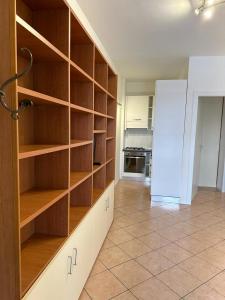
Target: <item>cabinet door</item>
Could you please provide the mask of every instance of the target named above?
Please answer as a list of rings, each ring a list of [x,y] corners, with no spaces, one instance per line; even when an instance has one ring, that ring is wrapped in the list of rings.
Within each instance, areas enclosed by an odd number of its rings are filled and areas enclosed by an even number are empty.
[[[126,128],[148,128],[148,111],[149,97],[147,96],[128,96],[126,99]]]
[[[51,262],[46,269],[28,292],[24,297],[23,300],[48,300],[50,299],[59,300],[68,299],[65,297],[68,286],[68,284],[70,277],[70,261],[69,256],[71,252],[70,246],[67,242],[61,250]]]
[[[93,237],[92,232],[93,223],[92,212],[90,212],[87,217],[80,225],[76,230],[74,234],[70,238],[70,254],[72,258],[72,273],[68,281],[66,295],[65,300],[78,300],[80,295],[91,270],[92,266],[94,262],[94,258],[92,250],[92,241]]]
[[[92,245],[95,257],[96,258],[100,250],[105,238],[108,231],[107,222],[107,206],[108,190],[106,190],[101,197],[97,202],[94,207],[93,212],[93,243]]]
[[[111,183],[108,189],[107,206],[107,229],[109,229],[113,221],[114,211],[114,183],[115,182]]]

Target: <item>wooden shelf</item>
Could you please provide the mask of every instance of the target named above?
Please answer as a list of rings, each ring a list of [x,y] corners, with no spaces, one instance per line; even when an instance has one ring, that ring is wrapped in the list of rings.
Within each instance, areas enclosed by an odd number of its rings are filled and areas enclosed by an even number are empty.
[[[92,110],[81,106],[76,105],[71,103],[70,106],[72,111],[79,112],[87,113],[92,114],[93,112]]]
[[[19,159],[22,159],[40,155],[46,154],[58,151],[64,150],[69,148],[69,146],[67,145],[20,145],[19,150]]]
[[[17,15],[21,17],[25,21],[37,32],[44,38],[48,41],[63,53],[67,56],[69,55],[69,9],[65,2],[60,0],[52,0],[46,3],[46,1],[42,0],[37,1],[33,0],[16,0],[16,9]]]
[[[115,154],[115,139],[109,139],[111,140],[107,140],[106,143],[106,160],[107,162],[113,158],[114,158]]]
[[[106,186],[106,171],[105,164],[101,169],[97,170],[93,175],[93,190],[92,199],[92,203],[95,203],[96,201],[101,195],[104,191]]]
[[[60,105],[69,106],[69,103],[65,101],[49,96],[23,87],[19,86],[17,86],[18,98],[19,103],[22,99],[29,97],[29,99],[33,101],[34,104]]]
[[[72,60],[81,68],[92,77],[93,77],[94,67],[93,63],[94,55],[94,45],[93,43],[84,29],[81,25],[72,12],[71,17],[71,60]]]
[[[95,134],[99,134],[106,133],[106,130],[94,130],[93,133]]]
[[[106,115],[107,118],[112,120],[116,119],[115,118],[109,115]]]
[[[104,133],[100,133],[102,134],[94,134],[94,145],[93,158],[93,162],[96,163],[104,164],[106,160],[106,134]]]
[[[42,60],[61,61],[68,61],[68,58],[60,51],[55,47],[47,40],[35,30],[26,22],[21,18],[18,16],[16,16],[17,27],[18,49],[23,48],[25,44],[26,46],[32,53],[34,57],[34,59],[38,58]]]
[[[100,165],[93,165],[93,174],[100,170],[101,168],[105,166],[105,163],[104,163]]]
[[[88,212],[90,209],[90,207],[70,207],[70,233],[76,228]]]
[[[106,161],[106,165],[110,163],[111,161],[115,159],[115,157],[113,157],[111,158]]]
[[[71,148],[78,147],[90,144],[94,143],[93,142],[92,140],[78,140],[72,139],[70,142],[70,146]]]
[[[109,137],[107,137],[106,140],[116,139],[115,138],[114,136],[113,136]]]
[[[96,82],[106,90],[107,90],[108,84],[108,66],[104,58],[98,49],[95,46],[95,73],[94,71],[95,76],[94,77]]]
[[[94,204],[103,193],[104,191],[104,189],[97,188],[93,188],[93,202]]]
[[[83,82],[91,82],[89,81],[93,82],[93,78],[90,76],[76,64],[72,61],[70,61],[71,78],[71,80]]]
[[[65,190],[34,190],[36,189],[28,191],[22,194],[20,199],[21,203],[20,212],[20,227],[24,226],[35,218],[65,195],[68,192]]]
[[[81,172],[71,172],[70,175],[70,185],[71,189],[75,188],[76,187],[83,182],[92,175],[92,172],[85,172],[79,171]]]
[[[65,237],[61,237],[39,234],[35,234],[25,242],[22,244],[21,251],[21,269],[22,279],[21,286],[22,296],[24,295],[41,273],[52,259],[56,253],[60,248],[65,241]]]
[[[117,91],[117,77],[110,67],[108,65],[108,92],[113,96],[111,97],[116,97]]]
[[[110,159],[112,160],[107,161],[106,168],[106,186],[107,186],[114,180],[115,176],[115,159]]]

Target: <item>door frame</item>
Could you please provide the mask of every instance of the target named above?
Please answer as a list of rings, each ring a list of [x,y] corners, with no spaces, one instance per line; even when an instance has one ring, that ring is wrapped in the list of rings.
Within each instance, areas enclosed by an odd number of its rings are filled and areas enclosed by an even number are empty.
[[[184,139],[183,158],[182,182],[182,199],[185,199],[186,204],[191,204],[193,197],[193,173],[194,169],[195,147],[197,123],[199,97],[225,97],[225,90],[212,91],[206,90],[193,91],[187,90],[187,101],[186,108],[185,127]]]

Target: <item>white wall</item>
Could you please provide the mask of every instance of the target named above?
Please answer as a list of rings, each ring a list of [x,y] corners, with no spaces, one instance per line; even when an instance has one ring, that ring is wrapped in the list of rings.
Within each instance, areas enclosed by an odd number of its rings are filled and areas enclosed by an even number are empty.
[[[142,129],[127,129],[125,132],[125,146],[128,147],[140,147],[151,148],[152,146],[152,133],[150,130]]]
[[[198,98],[201,96],[225,96],[225,57],[190,57],[189,64],[188,89],[186,110],[185,127],[184,145],[183,158],[182,189],[182,198],[186,199],[188,203],[191,203],[192,198],[194,162],[195,150],[195,140],[196,132],[197,116]]]
[[[132,80],[133,81],[127,80],[126,85],[126,94],[127,96],[144,95],[154,95],[155,93],[155,81],[149,80],[138,81]]]
[[[224,97],[223,99],[223,103],[222,120],[221,136],[220,145],[220,150],[218,168],[218,174],[217,183],[217,187],[221,192],[225,192],[225,175],[224,177],[225,171],[225,121],[224,102]]]

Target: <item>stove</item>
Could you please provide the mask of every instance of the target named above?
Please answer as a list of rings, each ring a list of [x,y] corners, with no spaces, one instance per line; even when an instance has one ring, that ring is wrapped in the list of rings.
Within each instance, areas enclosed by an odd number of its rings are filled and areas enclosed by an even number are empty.
[[[143,151],[146,149],[142,147],[127,147],[123,150],[128,151]]]
[[[152,149],[146,149],[143,147],[127,147],[123,149],[124,155],[124,172],[129,173],[140,173],[149,177],[150,171],[150,162],[152,154]]]
[[[142,153],[152,152],[152,149],[147,149],[143,147],[126,147],[122,150],[125,152],[144,152]]]

